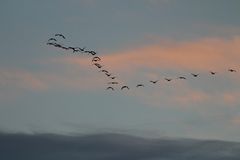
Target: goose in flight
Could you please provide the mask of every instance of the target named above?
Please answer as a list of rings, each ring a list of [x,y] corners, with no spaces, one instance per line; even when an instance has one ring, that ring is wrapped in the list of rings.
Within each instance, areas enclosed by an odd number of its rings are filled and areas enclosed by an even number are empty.
[[[109,78],[114,79],[117,78],[115,77],[117,76],[113,76]]]
[[[126,86],[122,86],[121,89],[121,90],[125,89],[125,88],[129,90],[129,87],[125,85]]]
[[[85,51],[83,52],[88,53],[92,55],[96,55],[96,52],[94,51]]]
[[[142,84],[137,84],[136,87],[144,87],[144,85]]]
[[[116,81],[112,82],[108,82],[108,84],[118,84],[118,82],[114,82]]]
[[[80,51],[74,47],[68,47],[68,49],[72,49],[73,53]]]
[[[54,38],[50,38],[50,39],[47,40],[49,41],[58,41]]]
[[[101,60],[101,58],[97,56],[92,58],[92,62],[96,62]]]
[[[99,72],[108,73],[108,71],[103,69],[104,70],[102,70]]]
[[[155,84],[159,81],[158,80],[152,81],[154,80],[150,80],[151,83]]]
[[[99,68],[100,68],[104,67],[102,65],[98,63],[95,63],[93,64]]]
[[[51,45],[55,46],[57,43],[49,42],[48,41],[47,45]]]
[[[114,90],[114,88],[112,87],[107,87],[106,90],[111,90],[109,89]]]
[[[178,79],[182,79],[186,80],[186,77],[181,76],[179,77],[178,78]]]
[[[192,76],[194,77],[198,77],[200,75],[198,74],[191,73]]]
[[[215,75],[217,72],[210,71],[211,76],[212,75]]]
[[[108,77],[112,75],[111,74],[107,72],[107,73],[104,74],[108,76]]]
[[[55,34],[55,36],[59,36],[63,38],[64,39],[66,39],[64,35],[60,34]]]
[[[173,79],[166,78],[164,79],[169,82]]]
[[[227,71],[232,72],[238,72],[234,69],[230,69]]]

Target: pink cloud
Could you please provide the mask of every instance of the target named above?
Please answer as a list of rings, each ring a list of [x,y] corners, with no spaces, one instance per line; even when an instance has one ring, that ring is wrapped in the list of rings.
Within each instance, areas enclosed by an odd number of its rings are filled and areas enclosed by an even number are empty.
[[[104,62],[109,66],[115,70],[135,70],[139,68],[153,68],[179,70],[179,69],[186,70],[208,71],[212,69],[213,70],[226,71],[230,67],[238,67],[240,63],[239,61],[240,57],[239,53],[240,51],[240,37],[236,37],[229,40],[212,38],[206,39],[196,40],[198,41],[183,42],[161,43],[152,45],[142,46],[132,49],[124,50],[109,54],[103,56]]]
[[[42,81],[40,79],[37,75],[27,71],[18,69],[1,69],[0,72],[1,77],[0,78],[0,86],[4,87],[17,88],[27,89],[38,90],[43,90],[47,89],[47,85]]]

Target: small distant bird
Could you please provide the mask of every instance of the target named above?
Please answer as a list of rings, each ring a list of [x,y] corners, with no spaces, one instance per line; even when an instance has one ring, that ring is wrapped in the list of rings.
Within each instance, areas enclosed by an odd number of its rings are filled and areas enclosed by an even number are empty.
[[[47,45],[51,45],[55,46],[57,43],[49,42],[48,41]]]
[[[186,80],[186,77],[181,76],[179,77],[178,78],[178,79],[182,79]]]
[[[114,88],[112,87],[107,87],[106,90],[110,90],[108,89],[114,90]]]
[[[57,41],[55,38],[51,38],[47,41]]]
[[[102,65],[98,63],[95,63],[93,64],[99,68],[100,68],[104,67]]]
[[[108,73],[108,71],[106,70],[101,70],[100,72]]]
[[[63,38],[64,39],[66,39],[64,35],[60,34],[55,34],[55,36],[59,36]]]
[[[96,62],[101,60],[101,58],[97,56],[92,58],[92,62]]]
[[[108,82],[108,84],[118,84],[118,82]]]
[[[96,55],[96,52],[94,51],[83,51],[86,53],[93,54],[91,55]]]
[[[62,45],[55,43],[54,45],[55,47],[62,48]]]
[[[165,78],[166,81],[170,82],[172,79]]]
[[[63,49],[68,50],[70,48],[62,46],[60,47]]]
[[[77,48],[73,47],[68,47],[69,50],[70,48],[73,52],[74,53],[79,51]]]
[[[114,79],[117,78],[115,77],[117,76],[113,76],[109,78]]]
[[[233,69],[230,69],[227,71],[232,72],[237,72],[237,71]]]
[[[106,73],[104,74],[108,76],[108,77],[112,75],[110,73]]]
[[[142,84],[137,84],[136,88],[137,87],[144,87],[144,85]]]
[[[152,81],[154,80],[150,80],[151,83],[155,84],[159,81],[158,80]]]
[[[125,88],[129,90],[129,87],[127,86],[123,86],[122,85],[121,90],[125,89]]]
[[[191,73],[192,76],[194,77],[198,77],[200,75],[198,74]]]
[[[210,71],[211,75],[215,75],[217,72]]]

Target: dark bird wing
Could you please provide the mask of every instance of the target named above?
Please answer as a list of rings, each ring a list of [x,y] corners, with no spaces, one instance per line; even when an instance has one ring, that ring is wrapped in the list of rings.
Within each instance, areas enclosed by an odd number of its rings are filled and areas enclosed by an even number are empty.
[[[143,84],[139,84],[135,87],[144,87],[144,85]]]
[[[123,86],[122,85],[121,90],[125,89],[125,88],[129,90],[129,87],[127,86]]]
[[[55,38],[51,38],[47,41],[57,41]]]
[[[186,77],[181,76],[179,77],[177,78],[179,79],[186,79]]]
[[[111,90],[109,89],[114,90],[114,88],[112,87],[107,87],[106,90]]]
[[[66,39],[64,35],[60,34],[55,34],[55,36],[59,36],[63,38],[64,39]]]

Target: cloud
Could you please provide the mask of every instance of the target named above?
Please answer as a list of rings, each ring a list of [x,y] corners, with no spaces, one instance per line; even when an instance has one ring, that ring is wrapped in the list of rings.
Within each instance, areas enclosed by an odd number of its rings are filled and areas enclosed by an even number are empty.
[[[0,69],[0,86],[6,88],[6,87],[15,88],[27,89],[38,90],[43,90],[47,89],[47,85],[42,81],[40,79],[37,75],[28,71],[19,69]]]
[[[33,159],[37,160],[44,159],[58,160],[65,159],[73,160],[77,159],[100,160],[98,159],[118,160],[122,159],[129,160],[153,160],[157,159],[178,160],[187,160],[196,157],[195,159],[213,160],[226,159],[232,160],[239,159],[240,155],[240,145],[239,143],[210,140],[173,139],[149,139],[120,134],[100,134],[77,136],[64,136],[58,135],[36,134],[32,135],[16,134],[0,134],[0,158],[9,160],[14,159]]]
[[[240,37],[235,37],[228,40],[223,39],[211,38],[202,39],[194,41],[184,42],[171,42],[155,44],[153,45],[141,46],[137,48],[119,51],[115,53],[107,55],[103,57],[108,65],[117,69],[122,69],[133,70],[137,68],[152,68],[157,69],[178,70],[180,69],[190,71],[188,70],[197,71],[208,71],[212,69],[224,72],[230,67],[236,67],[239,65]]]

